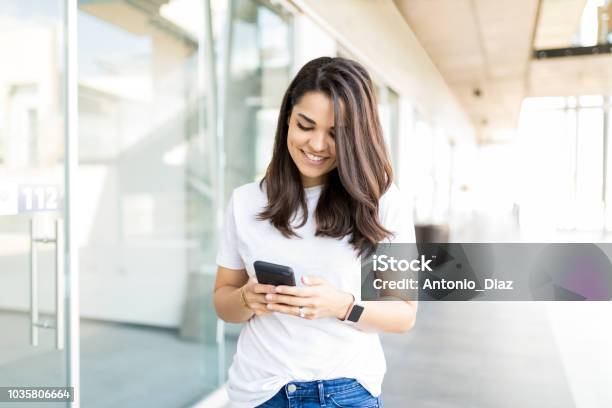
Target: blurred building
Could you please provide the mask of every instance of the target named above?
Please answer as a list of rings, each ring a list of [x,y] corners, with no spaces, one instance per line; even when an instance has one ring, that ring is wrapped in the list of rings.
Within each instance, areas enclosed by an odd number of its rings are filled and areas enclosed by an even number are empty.
[[[434,0],[78,0],[78,33],[67,31],[65,12],[76,3],[69,0],[0,0],[0,328],[0,385],[78,385],[83,407],[132,406],[213,406],[216,390],[224,384],[240,327],[219,322],[212,307],[216,247],[226,202],[233,188],[260,178],[269,162],[279,105],[290,79],[304,63],[323,54],[357,59],[367,67],[375,82],[381,119],[400,189],[406,194],[406,211],[412,211],[420,234],[453,241],[608,240],[612,229],[610,144],[612,105],[611,5],[605,0]],[[55,237],[54,222],[59,217],[76,224],[79,267],[59,272],[79,281],[80,301],[73,305],[68,295],[65,303],[80,315],[80,327],[72,327],[56,309],[57,289],[54,243],[33,243],[33,238]],[[62,201],[66,191],[65,142],[78,137],[78,178],[71,187],[79,203],[68,214]],[[78,81],[78,135],[67,129],[66,89],[68,81]],[[78,37],[78,77],[66,77],[67,35]],[[54,327],[62,320],[66,337],[79,338],[80,353],[58,343]],[[37,282],[32,280],[31,252],[36,252]],[[33,292],[37,300],[38,320],[32,315]],[[81,372],[71,372],[75,358]],[[31,339],[38,327],[38,342]]]

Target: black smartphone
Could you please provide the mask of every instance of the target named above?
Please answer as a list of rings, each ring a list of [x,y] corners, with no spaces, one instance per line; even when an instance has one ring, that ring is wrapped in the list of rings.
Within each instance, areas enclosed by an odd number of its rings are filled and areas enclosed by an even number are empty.
[[[272,285],[279,285],[296,286],[294,273],[291,267],[286,266],[263,261],[254,261],[254,267],[258,283]]]

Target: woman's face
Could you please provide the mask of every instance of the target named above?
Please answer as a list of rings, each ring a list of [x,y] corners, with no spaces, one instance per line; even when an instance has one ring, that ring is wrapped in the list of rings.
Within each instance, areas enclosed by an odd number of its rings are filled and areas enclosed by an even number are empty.
[[[289,121],[287,144],[289,152],[301,175],[302,182],[304,187],[309,187],[323,184],[327,174],[337,166],[334,136],[334,112],[332,100],[325,94],[321,92],[308,92],[302,96],[298,103],[294,105]]]

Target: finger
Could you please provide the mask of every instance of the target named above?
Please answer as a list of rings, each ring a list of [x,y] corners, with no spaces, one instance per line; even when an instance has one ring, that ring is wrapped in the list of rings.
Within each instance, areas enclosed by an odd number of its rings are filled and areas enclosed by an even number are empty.
[[[265,306],[266,303],[268,303],[264,294],[249,294],[251,295],[247,295],[247,301],[252,305],[258,304],[262,304]]]
[[[256,309],[258,310],[254,310],[255,315],[257,316],[261,316],[271,314],[272,312],[266,309]]]
[[[267,303],[279,303],[292,306],[309,306],[313,305],[313,299],[309,297],[303,297],[288,295],[272,294],[268,294],[264,296]]]
[[[292,286],[280,285],[275,287],[275,292],[288,295],[304,297],[313,296],[316,292],[312,288],[306,287],[300,287]]]
[[[299,308],[295,306],[291,306],[282,304],[272,303],[267,304],[267,309],[271,311],[284,313],[292,315],[299,316]]]
[[[258,311],[261,312],[270,312],[268,308],[266,303],[257,303],[256,305],[255,303],[251,309],[256,312]]]
[[[318,316],[317,309],[315,308],[308,308],[304,307],[303,310],[304,318],[310,320],[316,319]]]
[[[253,292],[258,293],[274,293],[275,291],[275,286],[273,285],[258,284],[260,283],[256,284],[255,284],[253,288]]]
[[[307,275],[309,276],[303,276],[302,278],[302,282],[307,285],[311,286],[318,285],[326,284],[327,282],[324,278],[317,276],[311,275]]]

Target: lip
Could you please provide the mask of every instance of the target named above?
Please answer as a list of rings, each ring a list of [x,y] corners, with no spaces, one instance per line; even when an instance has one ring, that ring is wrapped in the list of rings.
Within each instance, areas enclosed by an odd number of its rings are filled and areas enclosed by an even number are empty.
[[[300,149],[301,152],[304,159],[310,164],[314,166],[319,166],[326,162],[329,158],[328,157],[324,157],[322,160],[316,161],[310,159],[302,149]]]

